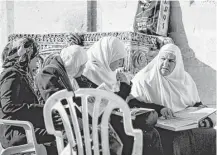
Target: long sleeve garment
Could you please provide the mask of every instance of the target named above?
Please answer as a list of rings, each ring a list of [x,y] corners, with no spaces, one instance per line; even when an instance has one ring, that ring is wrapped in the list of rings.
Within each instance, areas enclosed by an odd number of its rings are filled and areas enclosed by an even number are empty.
[[[45,102],[53,93],[54,93],[64,89],[66,89],[70,91],[74,90],[73,89],[71,85],[67,74],[62,61],[60,57],[58,56],[54,58],[53,59],[48,66],[46,66],[37,74],[36,79],[36,85],[41,95]]]
[[[35,127],[44,128],[43,110],[43,106],[38,104],[38,102],[37,98],[29,84],[27,78],[16,69],[14,68],[9,68],[5,70],[2,72],[0,80],[1,92],[0,90],[1,103],[2,111],[4,116],[1,118],[6,119],[10,119],[19,120],[30,121]]]
[[[38,104],[37,98],[29,82],[25,73],[14,67],[10,67],[5,69],[2,73],[0,77],[0,85],[1,89],[0,93],[2,114],[1,118],[11,120],[19,120],[28,121],[32,123],[34,127],[36,138],[39,143],[44,143],[54,141],[55,138],[52,136],[47,134],[45,127],[43,115],[43,106]],[[6,148],[12,146],[18,145],[26,143],[25,132],[23,128],[18,127],[9,125],[5,125],[1,130],[0,141],[1,139],[2,146]]]

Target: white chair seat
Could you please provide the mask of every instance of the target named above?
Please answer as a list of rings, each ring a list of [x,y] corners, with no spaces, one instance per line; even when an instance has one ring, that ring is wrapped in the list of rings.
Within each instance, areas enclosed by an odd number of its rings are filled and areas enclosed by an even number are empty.
[[[23,153],[34,152],[35,154],[36,155],[47,155],[47,153],[45,147],[41,144],[37,144],[37,142],[35,136],[34,129],[32,123],[31,123],[27,121],[12,120],[8,120],[0,119],[0,125],[10,125],[14,126],[23,127],[26,133],[27,140],[27,144],[16,146],[5,148],[4,149],[0,143],[0,155],[7,155]]]

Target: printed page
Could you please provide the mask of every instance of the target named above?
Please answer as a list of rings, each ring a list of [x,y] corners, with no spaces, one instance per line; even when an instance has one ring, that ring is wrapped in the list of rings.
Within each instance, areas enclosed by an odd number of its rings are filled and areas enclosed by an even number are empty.
[[[199,120],[200,120],[215,112],[217,110],[213,108],[203,108],[193,107],[189,107],[182,111],[176,112],[175,114],[175,118],[171,119],[166,119],[162,117],[159,118],[156,126],[159,127],[167,129],[176,131],[181,130],[187,129],[194,128],[198,127],[198,124]]]
[[[162,117],[158,119],[156,126],[159,127],[175,131],[186,129],[183,127],[187,126],[185,127],[192,125],[190,126],[194,125],[194,127],[197,127],[197,122],[193,121],[195,120],[181,118],[177,117],[176,117],[172,119],[166,119]]]
[[[184,110],[176,113],[175,112],[175,116],[179,118],[185,118],[187,120],[194,120],[195,122],[199,122],[199,120],[200,120],[215,112],[217,110],[213,108],[203,108],[193,107],[189,107]]]
[[[132,108],[131,111],[131,119],[135,120],[133,119],[135,119],[137,115],[139,115],[149,112],[154,111],[154,109],[142,108]],[[119,110],[120,111],[114,111],[111,113],[122,117],[123,117],[123,112]]]
[[[132,108],[131,111],[131,115],[134,116],[138,115],[149,112],[154,111],[154,109],[142,108]]]

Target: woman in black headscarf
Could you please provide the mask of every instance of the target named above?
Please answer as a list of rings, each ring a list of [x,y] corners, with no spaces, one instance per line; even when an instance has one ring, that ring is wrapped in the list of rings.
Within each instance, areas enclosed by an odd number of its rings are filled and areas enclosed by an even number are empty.
[[[5,48],[2,54],[3,66],[2,64],[3,70],[0,77],[0,93],[1,109],[3,114],[2,119],[15,120],[19,120],[28,121],[32,123],[34,127],[35,131],[36,138],[38,143],[45,143],[52,142],[56,139],[52,136],[47,134],[45,127],[43,115],[43,105],[39,104],[38,100],[33,88],[33,78],[32,73],[37,66],[37,61],[38,53],[37,44],[32,39],[28,38],[24,38],[13,42],[8,43]],[[1,143],[4,148],[23,144],[27,143],[25,132],[23,128],[8,125],[3,127],[3,134],[0,139]],[[50,147],[46,147],[48,154],[56,154],[56,149]],[[52,150],[53,152],[49,152]]]

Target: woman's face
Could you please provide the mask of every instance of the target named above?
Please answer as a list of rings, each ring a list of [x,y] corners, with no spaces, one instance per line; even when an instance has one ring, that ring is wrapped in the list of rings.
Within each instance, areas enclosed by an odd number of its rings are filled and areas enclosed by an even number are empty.
[[[120,58],[122,59],[119,59],[111,63],[110,64],[109,66],[112,71],[115,71],[117,68],[122,67],[123,67],[124,63],[124,58]]]
[[[159,69],[160,73],[162,76],[166,76],[170,75],[173,71],[176,65],[176,56],[172,53],[168,52],[164,52],[160,55],[159,60]]]
[[[32,72],[35,72],[37,70],[38,66],[38,56],[36,56],[32,59],[31,60],[29,64],[29,67]]]
[[[85,64],[81,65],[78,71],[78,73],[73,77],[75,78],[80,77],[82,74],[84,70],[86,62]]]

